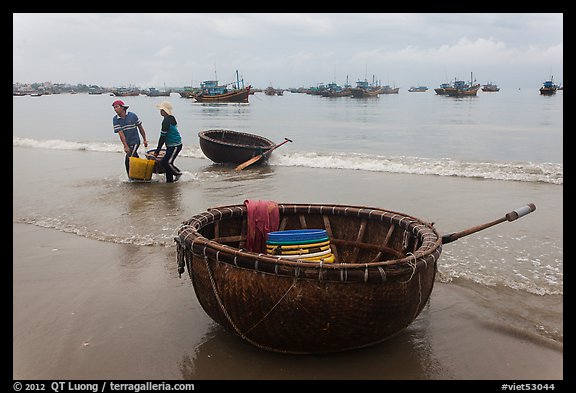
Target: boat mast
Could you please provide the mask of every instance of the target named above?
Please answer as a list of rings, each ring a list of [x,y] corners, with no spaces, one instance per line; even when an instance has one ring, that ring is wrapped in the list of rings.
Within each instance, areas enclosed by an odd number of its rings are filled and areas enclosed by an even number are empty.
[[[237,89],[240,89],[240,81],[238,73],[238,70],[236,70],[237,87]],[[244,87],[244,82],[242,78],[242,90]]]

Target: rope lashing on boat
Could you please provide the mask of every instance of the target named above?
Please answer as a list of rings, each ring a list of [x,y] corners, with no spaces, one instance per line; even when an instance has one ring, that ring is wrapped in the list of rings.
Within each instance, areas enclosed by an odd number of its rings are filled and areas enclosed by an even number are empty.
[[[188,249],[183,241],[179,238],[175,238],[177,245],[177,268],[180,279],[182,273],[184,273],[186,266],[190,271],[192,264],[192,249]]]
[[[268,316],[281,302],[294,287],[295,287],[297,280],[295,277],[293,281],[290,286],[280,298],[264,316],[256,323],[249,329],[243,334],[247,334],[255,328],[268,317]]]
[[[386,271],[380,266],[377,267],[377,268],[381,276],[382,282],[385,282],[387,279],[386,275]]]
[[[421,277],[419,273],[418,278],[418,290],[419,300],[417,305],[412,319],[414,320],[417,316],[419,312],[421,301],[422,303],[422,294]]]
[[[416,271],[417,265],[417,257],[411,252],[406,253],[408,254],[406,255],[411,256],[415,259],[414,260],[412,263],[409,259],[406,261],[407,265],[411,267],[412,268],[412,272],[408,280],[402,282],[405,283],[410,282],[412,278]]]
[[[348,279],[348,270],[344,268],[340,270],[340,281],[342,282],[346,282]]]
[[[179,278],[181,278],[181,274],[184,273],[185,269],[184,267],[185,265],[185,259],[184,255],[185,251],[185,247],[182,247],[178,242],[177,245],[177,262]]]

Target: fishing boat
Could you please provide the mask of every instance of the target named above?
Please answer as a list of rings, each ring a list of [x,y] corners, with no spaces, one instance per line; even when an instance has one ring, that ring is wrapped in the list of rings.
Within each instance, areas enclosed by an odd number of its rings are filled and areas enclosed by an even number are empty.
[[[147,96],[151,97],[166,96],[170,96],[171,92],[171,90],[170,89],[166,89],[163,91],[161,91],[155,88],[152,87],[147,90],[143,91],[143,93]]]
[[[434,88],[434,92],[435,91],[437,95],[446,95],[446,91],[445,90],[446,88],[450,88],[452,86],[448,83],[442,83],[438,88]]]
[[[272,141],[264,137],[258,135],[230,130],[219,129],[205,130],[198,133],[200,146],[206,157],[216,163],[227,163],[240,164],[254,157],[262,154],[276,145]],[[265,162],[269,155],[267,155],[259,163]]]
[[[350,89],[350,93],[353,98],[363,98],[376,97],[380,94],[381,90],[379,86],[370,85],[367,80],[362,81],[356,81],[357,86]]]
[[[202,82],[200,87],[201,89],[200,93],[194,96],[194,99],[199,102],[206,103],[221,102],[244,103],[248,103],[248,99],[250,92],[251,86],[244,87],[244,83],[243,80],[238,79],[238,71],[236,71],[237,78],[236,82],[223,85],[219,85],[217,80],[209,80]],[[232,89],[228,89],[228,85],[232,85]],[[240,82],[242,82],[242,87],[240,87]]]
[[[339,85],[335,83],[329,83],[326,88],[327,89],[322,90],[320,94],[323,97],[344,97],[349,96],[351,95],[350,86],[351,85],[347,85],[344,87]]]
[[[265,95],[267,95],[272,96],[277,95],[278,90],[271,86],[268,86],[264,91]]]
[[[392,87],[388,85],[387,85],[380,87],[380,94],[398,94],[399,92],[399,87]]]
[[[313,229],[326,231],[334,262],[290,258],[265,251],[249,250],[247,244],[250,221],[246,200],[245,204],[211,208],[181,223],[176,235],[178,273],[187,271],[201,306],[212,319],[243,340],[261,349],[284,353],[307,354],[343,351],[377,344],[399,333],[416,319],[428,301],[432,290],[443,245],[462,237],[505,221],[512,221],[535,210],[535,206],[530,204],[507,214],[500,219],[456,233],[440,236],[432,224],[406,214],[379,208],[349,205],[274,203],[278,231]]]
[[[184,87],[175,91],[182,97],[180,98],[194,98],[199,92],[200,94],[200,88],[194,88],[190,86],[186,86]]]
[[[451,87],[444,88],[445,95],[454,97],[473,96],[477,96],[477,93],[480,88],[480,84],[474,84],[472,74],[471,72],[471,79],[469,84],[464,81],[460,80],[455,80]]]
[[[129,88],[121,87],[113,90],[112,93],[115,96],[139,96],[141,92],[140,91],[139,89],[135,88]]]
[[[551,77],[551,79],[544,82],[542,87],[539,89],[541,95],[551,95],[556,94],[557,88],[557,87],[553,82],[553,77]]]
[[[498,92],[500,89],[497,85],[492,83],[493,82],[489,82],[489,83],[482,86],[482,91],[485,92]]]
[[[413,86],[407,90],[410,92],[426,92],[428,90],[427,86],[416,86],[418,87]]]

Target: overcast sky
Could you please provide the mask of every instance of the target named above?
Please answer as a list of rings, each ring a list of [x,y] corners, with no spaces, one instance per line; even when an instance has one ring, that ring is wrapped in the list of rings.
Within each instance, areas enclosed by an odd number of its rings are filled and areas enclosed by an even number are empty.
[[[557,84],[563,83],[563,15],[559,13],[475,13],[467,14],[445,13],[369,13],[301,13],[247,14],[225,13],[179,14],[99,13],[71,14],[13,14],[13,82],[83,83],[112,87],[135,85],[142,88],[159,87],[198,86],[202,80],[218,79],[222,83],[234,82],[236,69],[245,83],[257,87],[308,87],[330,82],[355,84],[356,80],[373,79],[405,89],[416,84],[432,88],[456,78],[469,80],[471,71],[479,83],[495,82],[503,88],[538,87],[552,75]]]

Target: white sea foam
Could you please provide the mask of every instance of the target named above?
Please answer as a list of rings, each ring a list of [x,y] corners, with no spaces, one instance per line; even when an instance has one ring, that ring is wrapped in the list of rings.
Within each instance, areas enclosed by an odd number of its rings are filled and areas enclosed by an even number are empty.
[[[329,169],[343,169],[405,174],[449,176],[511,181],[539,182],[563,185],[563,164],[554,163],[512,162],[486,162],[464,161],[447,158],[436,158],[401,156],[389,156],[343,152],[296,152],[282,154],[276,153],[270,157],[270,165],[283,166],[294,166]],[[13,137],[13,146],[62,150],[75,150],[122,153],[121,143],[113,142],[80,142],[61,140],[40,140],[27,138]],[[206,159],[200,148],[194,145],[183,147],[179,156]]]
[[[452,176],[514,181],[539,182],[563,185],[563,165],[550,163],[512,162],[506,163],[461,161],[445,158],[432,158],[401,156],[385,156],[351,153],[293,153],[286,155],[277,155],[272,157],[270,164],[284,166],[301,166],[332,169],[345,169],[410,174]]]

